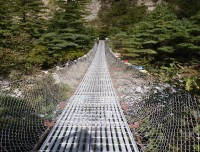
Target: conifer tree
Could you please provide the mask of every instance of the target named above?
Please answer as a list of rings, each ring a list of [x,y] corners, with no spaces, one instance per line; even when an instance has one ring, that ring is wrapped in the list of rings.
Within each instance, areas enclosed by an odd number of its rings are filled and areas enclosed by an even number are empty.
[[[26,55],[33,49],[35,41],[41,34],[45,28],[45,20],[42,20],[43,6],[42,0],[37,0],[33,1],[29,0],[5,0],[7,1],[0,0],[0,39],[1,37],[0,43],[1,49],[0,53],[0,58],[2,58],[1,69],[2,69],[0,74],[4,76],[8,74],[13,70],[27,70],[25,69],[30,68],[26,65],[29,64],[26,60]]]
[[[67,52],[71,51],[84,50],[84,46],[86,46],[90,43],[91,37],[91,36],[86,35],[87,28],[85,27],[83,17],[83,8],[81,7],[84,7],[83,1],[67,1],[59,0],[58,3],[59,8],[55,13],[50,23],[47,33],[43,35],[40,39],[40,43],[45,46],[49,49],[49,52],[48,52],[50,56],[57,56],[61,62],[62,60],[63,54],[67,55]]]
[[[38,38],[43,31],[43,30],[45,27],[45,21],[43,15],[45,12],[45,8],[43,3],[42,0],[13,0],[16,2],[15,9],[15,17],[19,19],[18,22],[19,27],[16,28],[20,28],[31,35],[31,36],[36,37]]]
[[[2,47],[7,47],[9,46],[7,42],[7,37],[8,39],[10,34],[11,34],[10,30],[10,26],[12,25],[11,7],[12,1],[8,0],[9,1],[0,0],[0,47],[2,50]]]
[[[8,40],[9,36],[7,36],[11,34],[8,28],[10,26],[11,22],[11,17],[9,16],[8,1],[0,0],[0,58],[1,62],[0,67],[1,71],[0,69],[0,75],[4,75],[2,74],[6,72],[5,68],[6,70],[5,62],[7,62],[7,60],[5,58],[7,57],[6,53],[7,54],[6,48],[8,47],[8,44],[6,40]]]

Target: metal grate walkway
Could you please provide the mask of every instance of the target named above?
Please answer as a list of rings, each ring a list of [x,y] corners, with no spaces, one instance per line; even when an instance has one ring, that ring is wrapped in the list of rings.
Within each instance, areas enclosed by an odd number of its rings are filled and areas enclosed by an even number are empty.
[[[119,104],[118,98],[115,93],[109,73],[106,61],[105,54],[105,41],[99,41],[98,49],[92,62],[87,72],[75,93],[71,98],[69,103],[63,112],[47,138],[43,144],[40,150],[41,152],[45,151],[60,152],[64,151],[69,152],[81,152],[85,151],[86,152],[92,151],[98,152],[102,151],[119,152],[117,151],[127,152],[138,151],[137,147],[130,131]]]

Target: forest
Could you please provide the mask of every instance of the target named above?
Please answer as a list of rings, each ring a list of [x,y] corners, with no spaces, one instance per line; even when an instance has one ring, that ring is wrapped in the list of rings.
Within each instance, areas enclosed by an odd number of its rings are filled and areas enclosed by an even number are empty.
[[[41,0],[0,0],[0,58],[1,62],[0,67],[0,76],[4,78],[15,79],[19,79],[23,75],[32,74],[42,69],[48,69],[58,64],[63,64],[70,60],[73,60],[83,55],[90,50],[94,42],[93,29],[85,24],[87,23],[83,18],[85,13],[84,11],[88,0],[74,1],[68,1],[68,3],[63,0],[48,0],[46,4]]]
[[[187,0],[166,0],[159,3],[153,11],[147,11],[147,6],[143,5],[137,6],[137,4],[132,1],[126,0],[117,0],[115,1],[105,1],[99,14],[100,20],[99,22],[101,27],[100,32],[102,36],[109,36],[113,51],[121,53],[123,60],[127,60],[134,65],[144,66],[145,69],[150,73],[159,78],[163,81],[185,89],[193,94],[200,95],[200,27],[200,1],[193,0],[189,1]]]

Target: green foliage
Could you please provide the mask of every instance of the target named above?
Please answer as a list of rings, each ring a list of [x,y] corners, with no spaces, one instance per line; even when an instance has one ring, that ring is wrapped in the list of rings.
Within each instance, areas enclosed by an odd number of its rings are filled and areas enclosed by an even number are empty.
[[[90,43],[93,38],[92,33],[88,34],[90,29],[88,29],[85,25],[83,18],[83,14],[82,9],[83,5],[83,1],[68,1],[68,4],[64,1],[60,0],[59,2],[58,0],[58,5],[60,8],[55,13],[53,17],[50,22],[48,29],[44,35],[40,37],[39,41],[38,42],[48,48],[47,53],[48,57],[49,55],[55,63],[61,62],[60,63],[66,62],[68,58],[68,60],[75,59],[74,57],[70,58],[67,57],[67,54],[72,51],[77,52],[77,56],[79,56],[78,54],[79,50],[82,50],[85,54],[85,50],[89,50]]]
[[[199,95],[200,91],[199,92],[200,88],[199,90],[200,82],[200,78],[196,77],[188,77],[190,78],[185,78],[185,88],[186,90],[198,95]]]
[[[13,151],[19,151],[23,149],[23,151],[30,151],[39,139],[41,135],[47,128],[44,123],[46,119],[51,120],[58,114],[56,110],[59,110],[57,106],[60,102],[65,102],[67,99],[67,92],[71,89],[65,84],[55,84],[54,79],[50,76],[41,79],[39,78],[35,79],[31,79],[32,84],[26,84],[19,91],[19,83],[13,83],[10,89],[3,90],[3,92],[1,92],[0,99],[0,132],[6,135],[7,138],[3,138],[2,141],[6,150]],[[27,147],[22,146],[25,138],[24,135],[26,135],[26,140],[32,145]],[[20,91],[23,97],[13,97]],[[12,143],[17,144],[16,148],[12,146]]]
[[[0,113],[0,123],[2,124],[0,128],[0,130],[4,128],[2,127],[6,127],[6,125],[16,125],[16,122],[21,122],[23,117],[23,121],[27,123],[23,125],[31,125],[37,121],[37,119],[39,124],[40,119],[35,113],[34,115],[34,110],[31,105],[28,101],[22,99],[9,96],[0,96],[0,102],[1,106]],[[13,105],[15,106],[10,106]]]
[[[196,94],[200,94],[196,91],[200,86],[197,82],[199,77],[193,74],[188,77],[183,71],[184,71],[182,67],[186,67],[191,66],[194,64],[198,66],[200,64],[199,60],[200,56],[200,42],[199,19],[199,12],[192,17],[187,19],[185,18],[179,19],[180,16],[177,17],[177,12],[171,4],[164,3],[160,5],[153,11],[147,14],[135,22],[124,22],[123,26],[118,26],[117,22],[114,18],[117,16],[129,18],[129,14],[127,10],[131,5],[127,6],[127,1],[118,1],[113,5],[111,5],[111,16],[109,21],[105,23],[105,26],[115,26],[114,30],[110,29],[110,37],[112,45],[114,51],[121,52],[123,59],[129,60],[130,63],[143,65],[149,70],[154,73],[157,73],[164,81],[174,83],[174,84],[183,86],[187,90]],[[119,5],[121,4],[126,10],[120,10]],[[197,67],[194,71],[200,72]],[[102,20],[103,22],[105,18],[103,14]],[[179,82],[179,79],[183,79],[182,80]],[[126,6],[123,6],[125,2]],[[141,11],[137,12],[141,14]],[[117,11],[119,8],[119,12]],[[191,82],[188,80],[192,80]],[[184,82],[182,84],[180,82]]]
[[[166,53],[173,53],[174,52],[174,48],[171,46],[163,46],[159,48],[158,47],[157,51],[163,53],[161,52]]]
[[[192,21],[193,19],[195,23],[200,24],[200,11],[195,15],[191,17]],[[198,29],[198,31],[199,31],[199,30]]]
[[[195,146],[194,144],[194,148],[195,152],[196,152],[200,151],[200,147],[197,143]]]
[[[132,2],[128,0],[120,0],[118,1],[109,1],[109,4],[107,4],[107,1],[102,3],[102,8],[99,14],[100,20],[101,18],[102,26],[99,28],[102,28],[102,30],[104,30],[106,26],[107,30],[107,34],[106,32],[107,37],[110,33],[111,35],[115,33],[116,34],[120,31],[127,31],[127,28],[132,26],[134,24],[141,20],[145,15],[146,13],[146,9],[144,6],[138,7]]]
[[[200,125],[198,125],[194,128],[194,132],[198,135],[200,135]]]
[[[1,62],[0,67],[1,68],[0,73],[0,77],[7,77],[14,71],[21,74],[20,75],[33,73],[36,69],[47,69],[54,66],[55,64],[62,63],[75,58],[76,56],[80,56],[80,51],[86,53],[91,46],[94,31],[86,25],[83,19],[84,11],[87,0],[81,1],[76,1],[50,0],[48,4],[45,6],[42,0],[5,0],[0,0],[0,58]],[[74,55],[74,57],[67,57],[69,52],[77,52],[77,55]]]
[[[52,65],[53,63],[50,59],[50,57],[48,55],[48,51],[46,47],[39,45],[35,45],[35,46],[30,52],[27,56],[27,61],[30,63],[36,65],[34,66],[39,68],[40,67],[45,68],[45,64],[47,61],[49,65]]]
[[[0,76],[8,76],[13,70],[18,71],[22,73],[27,74],[31,71],[33,66],[26,62],[26,56],[34,46],[34,39],[39,37],[42,33],[46,27],[46,23],[41,16],[43,12],[42,10],[44,9],[43,4],[41,0],[31,1],[17,0],[9,1],[11,0],[6,1],[0,0],[0,7],[2,7],[0,14],[1,18],[0,29],[0,57],[2,62],[0,63],[1,71]]]
[[[165,0],[165,1],[170,3],[176,10],[176,15],[177,13],[178,17],[182,18],[183,17],[190,17],[196,14],[200,9],[200,1],[196,0]]]
[[[44,13],[46,8],[45,8],[42,0],[33,0],[35,1],[29,0],[13,0],[15,1],[15,5],[13,7],[13,13],[15,13],[11,15],[15,18],[15,24],[16,25],[12,26],[18,30],[21,30],[25,32],[26,33],[30,34],[31,37],[38,38],[44,31],[46,24],[45,20],[43,16]],[[42,23],[44,24],[41,24]]]

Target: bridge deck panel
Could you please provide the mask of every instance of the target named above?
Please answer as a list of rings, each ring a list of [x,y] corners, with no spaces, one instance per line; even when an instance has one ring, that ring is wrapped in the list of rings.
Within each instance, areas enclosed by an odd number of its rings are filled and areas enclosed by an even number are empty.
[[[63,112],[47,138],[41,147],[40,152],[47,151],[71,151],[75,152],[77,151],[81,152],[86,151],[96,151],[94,152],[107,151],[116,152],[121,151],[125,152],[138,151],[135,143],[131,133],[129,129],[120,107],[119,102],[114,89],[108,69],[106,60],[105,55],[105,42],[100,40],[97,51],[93,60],[89,68],[82,81],[74,94],[70,99],[70,101]]]

